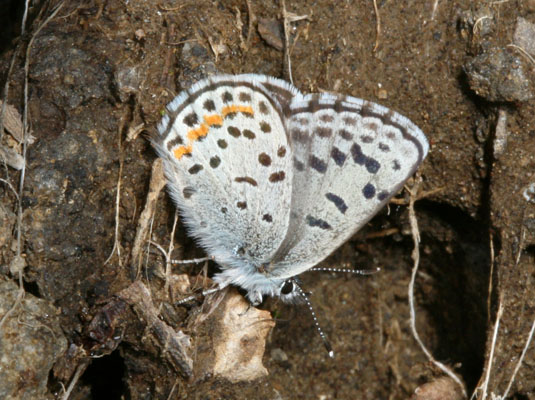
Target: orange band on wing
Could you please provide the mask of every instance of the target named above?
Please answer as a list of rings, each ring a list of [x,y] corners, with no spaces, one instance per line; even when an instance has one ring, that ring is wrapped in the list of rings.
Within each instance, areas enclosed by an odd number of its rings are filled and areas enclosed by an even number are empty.
[[[189,146],[181,146],[177,148],[173,151],[175,158],[180,159],[186,154],[190,154],[192,151],[192,145],[187,145]]]
[[[223,124],[223,119],[220,115],[216,114],[212,115],[210,115],[204,116],[204,120],[207,125],[211,126],[215,125],[220,126]]]
[[[229,105],[231,106],[227,106],[222,109],[222,113],[224,117],[228,115],[228,114],[240,112],[253,115],[253,110],[251,106],[233,105]]]
[[[188,132],[187,136],[191,143],[197,140],[202,137],[206,136],[209,130],[209,126],[208,125],[203,123],[199,128],[192,130]]]
[[[173,150],[173,153],[176,159],[180,160],[183,156],[192,152],[192,146],[194,142],[207,135],[211,126],[222,126],[224,118],[230,114],[234,114],[239,112],[251,115],[255,115],[251,106],[237,105],[224,106],[221,112],[221,115],[217,114],[207,115],[204,116],[204,122],[198,128],[190,130],[187,134],[188,142],[188,146],[180,146]]]

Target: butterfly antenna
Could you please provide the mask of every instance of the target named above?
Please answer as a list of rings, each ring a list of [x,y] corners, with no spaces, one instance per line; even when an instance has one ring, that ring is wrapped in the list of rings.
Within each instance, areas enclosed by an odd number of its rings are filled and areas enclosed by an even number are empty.
[[[300,295],[306,303],[309,309],[313,319],[314,323],[328,353],[329,357],[334,358],[334,352],[330,344],[317,319],[316,314],[308,297],[303,290],[299,287],[295,281],[294,282],[295,287]]]
[[[186,260],[170,260],[168,261],[172,264],[188,264],[201,263],[207,261],[213,261],[214,259],[214,257],[205,257],[201,258],[197,258]]]
[[[381,270],[378,266],[376,269],[366,270],[357,270],[341,268],[315,267],[317,268],[312,268],[307,271],[311,271],[331,272],[346,273],[351,273],[359,275],[371,275],[376,273],[380,271]]]

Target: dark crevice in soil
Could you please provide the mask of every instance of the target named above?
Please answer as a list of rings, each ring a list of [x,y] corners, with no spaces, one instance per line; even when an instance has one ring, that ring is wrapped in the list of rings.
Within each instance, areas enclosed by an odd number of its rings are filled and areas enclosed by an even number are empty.
[[[124,359],[120,356],[119,351],[115,351],[108,356],[94,359],[81,378],[83,383],[91,387],[91,394],[93,399],[121,399],[125,392],[125,387],[123,381],[123,377],[125,370]]]
[[[24,288],[25,292],[29,293],[34,296],[40,298],[42,298],[37,282],[32,281],[28,282],[29,281],[23,281]]]
[[[436,358],[448,362],[454,360],[460,362],[459,371],[470,389],[474,388],[482,374],[485,352],[487,321],[487,305],[490,257],[488,231],[487,223],[472,218],[457,208],[422,200],[419,210],[431,213],[435,224],[439,221],[440,227],[435,226],[435,233],[442,233],[442,237],[431,237],[422,231],[422,245],[434,248],[428,263],[423,255],[422,266],[433,266],[431,270],[424,271],[434,279],[428,288],[424,280],[422,284],[420,305],[426,309],[436,335],[433,352]],[[454,239],[446,242],[443,237]]]

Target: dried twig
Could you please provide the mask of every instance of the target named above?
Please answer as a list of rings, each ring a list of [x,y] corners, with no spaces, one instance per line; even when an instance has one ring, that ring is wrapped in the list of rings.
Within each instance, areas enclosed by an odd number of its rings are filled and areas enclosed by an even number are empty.
[[[253,35],[254,24],[256,21],[256,17],[254,13],[252,7],[251,2],[250,0],[246,0],[247,7],[248,11],[248,34],[245,45],[247,50],[248,49],[250,48],[251,42]]]
[[[159,194],[165,185],[166,182],[164,177],[162,163],[161,159],[157,159],[153,164],[150,183],[144,208],[139,217],[137,228],[131,255],[131,265],[136,271],[136,277],[139,277],[141,266],[141,248],[147,237],[151,225],[152,217],[155,213],[156,205]]]

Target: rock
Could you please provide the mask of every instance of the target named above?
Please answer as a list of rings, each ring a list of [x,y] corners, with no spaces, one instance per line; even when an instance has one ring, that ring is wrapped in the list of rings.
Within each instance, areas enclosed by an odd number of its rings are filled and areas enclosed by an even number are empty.
[[[5,321],[0,329],[0,398],[25,400],[45,398],[49,374],[55,362],[67,350],[67,341],[60,326],[58,316],[59,312],[48,302],[26,293],[21,303]],[[0,281],[0,316],[4,316],[11,308],[15,304],[19,289],[12,281]]]
[[[195,379],[202,379],[207,376],[214,375],[227,379],[232,382],[249,381],[268,375],[268,372],[262,363],[267,335],[275,324],[269,312],[252,307],[234,288],[207,298],[204,307],[209,306],[209,311],[199,315],[193,325],[203,332],[196,340],[196,351],[197,359],[194,369]]]
[[[511,49],[493,48],[478,55],[465,64],[464,69],[465,70],[470,88],[478,95],[492,102],[507,102],[526,101],[533,98],[533,88],[530,80],[526,73],[522,59]]]

